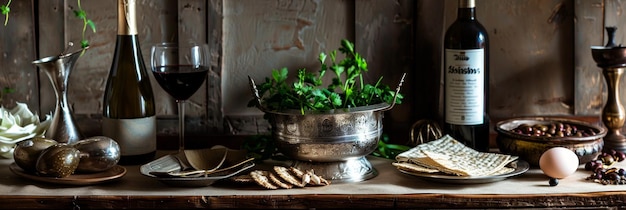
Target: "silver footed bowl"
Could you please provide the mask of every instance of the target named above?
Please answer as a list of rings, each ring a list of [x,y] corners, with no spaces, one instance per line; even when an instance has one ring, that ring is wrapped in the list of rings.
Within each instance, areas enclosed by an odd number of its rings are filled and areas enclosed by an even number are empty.
[[[299,110],[291,110],[279,112],[271,111],[265,111],[269,116],[275,141],[280,152],[287,156],[297,160],[315,162],[335,162],[358,158],[368,155],[376,149],[383,131],[383,122],[382,122],[384,111],[390,109],[391,105],[383,103],[372,105],[346,109],[339,109],[322,112],[307,112],[303,115]]]

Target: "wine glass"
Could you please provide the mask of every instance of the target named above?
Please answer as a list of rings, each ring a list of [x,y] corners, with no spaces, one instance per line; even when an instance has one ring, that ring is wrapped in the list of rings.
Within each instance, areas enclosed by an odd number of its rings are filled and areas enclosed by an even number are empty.
[[[207,44],[199,44],[191,43],[187,44],[169,43],[161,43],[153,46],[151,52],[151,60],[152,72],[159,85],[171,96],[175,99],[178,106],[179,126],[179,141],[178,154],[179,158],[184,157],[184,150],[185,146],[184,142],[185,120],[185,103],[199,88],[203,83],[209,69],[209,49]]]

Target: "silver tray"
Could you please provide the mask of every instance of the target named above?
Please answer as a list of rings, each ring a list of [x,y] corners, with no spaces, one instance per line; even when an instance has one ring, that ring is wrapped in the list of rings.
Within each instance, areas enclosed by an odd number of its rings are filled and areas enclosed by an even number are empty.
[[[512,172],[500,175],[471,177],[467,177],[450,175],[438,174],[424,173],[414,172],[398,169],[400,172],[414,176],[418,177],[425,180],[439,182],[443,183],[458,184],[477,184],[494,182],[501,181],[508,178],[520,175],[526,172],[530,167],[529,163],[523,160],[518,160],[510,164],[507,166],[516,168]]]
[[[168,172],[180,170],[180,166],[177,159],[171,155],[166,155],[153,161],[145,164],[140,167],[140,171],[142,175],[155,179],[169,185],[185,187],[201,187],[208,186],[219,180],[229,178],[251,168],[255,165],[253,161],[248,162],[232,169],[199,177],[161,177],[151,174],[154,172]]]

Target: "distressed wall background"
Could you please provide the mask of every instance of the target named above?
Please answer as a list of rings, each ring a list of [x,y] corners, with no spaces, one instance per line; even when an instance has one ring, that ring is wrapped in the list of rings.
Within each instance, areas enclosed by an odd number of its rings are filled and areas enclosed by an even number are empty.
[[[341,39],[346,38],[355,41],[357,50],[367,58],[370,70],[366,79],[372,81],[383,75],[385,83],[395,86],[404,72],[409,74],[401,91],[407,96],[405,103],[386,113],[385,130],[395,142],[407,142],[411,124],[421,118],[440,120],[441,64],[441,41],[446,28],[456,17],[457,0],[436,1],[428,0],[397,0],[393,1],[355,0],[153,0],[138,2],[139,35],[144,58],[147,62],[151,44],[165,41],[204,40],[212,45],[213,61],[212,70],[203,88],[194,95],[187,106],[188,120],[187,132],[197,141],[207,141],[205,136],[250,135],[267,132],[267,125],[258,109],[245,107],[251,96],[246,76],[260,81],[276,68],[287,67],[293,70],[299,68],[318,69],[317,55],[337,48]],[[618,25],[617,43],[626,43],[626,20],[623,15],[624,0],[503,0],[497,1],[477,0],[477,16],[488,31],[491,43],[490,114],[494,121],[514,116],[547,115],[572,116],[599,116],[606,97],[604,79],[591,57],[590,45],[605,45],[603,26]],[[17,102],[23,102],[42,115],[53,111],[55,99],[48,78],[31,64],[32,60],[61,53],[70,41],[79,42],[82,22],[73,16],[76,0],[21,0],[12,2],[8,25],[0,27],[0,88],[8,87],[16,91],[3,96],[1,104],[10,108]],[[116,13],[115,1],[82,1],[82,7],[96,24],[98,32],[86,32],[92,47],[79,60],[70,79],[69,97],[82,130],[88,135],[99,135],[103,92],[115,45]],[[153,81],[157,102],[160,136],[173,136],[177,133],[175,102]]]

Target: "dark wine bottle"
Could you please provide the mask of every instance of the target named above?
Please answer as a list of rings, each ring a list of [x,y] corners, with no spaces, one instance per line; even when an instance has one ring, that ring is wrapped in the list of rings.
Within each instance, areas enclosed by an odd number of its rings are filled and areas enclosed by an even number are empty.
[[[135,0],[118,0],[118,30],[114,55],[111,68],[108,77],[103,102],[103,118],[102,129],[103,135],[111,138],[117,141],[120,147],[121,156],[119,164],[124,165],[134,165],[146,163],[154,159],[156,152],[156,126],[155,105],[152,87],[146,69],[137,35],[136,10]]]
[[[488,36],[485,29],[476,18],[475,0],[459,0],[457,18],[447,30],[445,34],[444,45],[444,132],[468,146],[477,150],[485,152],[489,150],[489,132],[490,122],[488,114],[489,78],[489,53]]]

